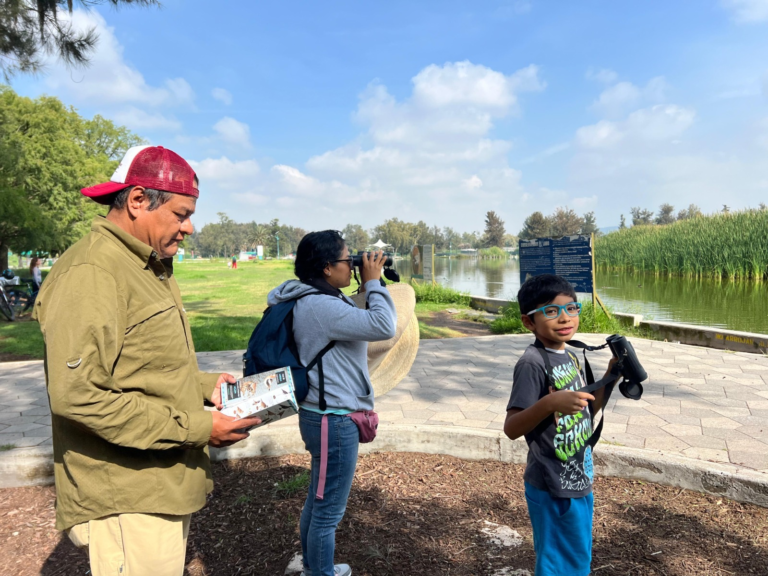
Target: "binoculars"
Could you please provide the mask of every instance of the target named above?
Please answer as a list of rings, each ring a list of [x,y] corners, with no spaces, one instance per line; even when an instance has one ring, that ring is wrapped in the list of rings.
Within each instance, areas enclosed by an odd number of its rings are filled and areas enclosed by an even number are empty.
[[[352,266],[356,268],[361,268],[363,265],[363,254],[367,254],[370,259],[374,253],[372,252],[366,252],[364,253],[360,253],[351,256],[352,260]],[[393,266],[393,259],[391,254],[385,253],[386,258],[385,260],[384,267],[389,267]]]
[[[606,339],[607,344],[613,354],[618,360],[616,365],[623,379],[619,386],[619,390],[626,398],[638,400],[642,396],[643,388],[641,382],[645,381],[648,377],[647,373],[642,366],[632,345],[625,337],[615,334]]]

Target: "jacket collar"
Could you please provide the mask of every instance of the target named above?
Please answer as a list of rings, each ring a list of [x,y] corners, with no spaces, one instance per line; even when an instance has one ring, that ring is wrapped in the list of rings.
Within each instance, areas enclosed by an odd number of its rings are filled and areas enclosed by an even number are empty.
[[[152,247],[142,242],[103,216],[96,216],[93,221],[91,230],[104,236],[115,242],[126,250],[135,262],[143,268],[147,268],[152,261],[163,262],[167,267],[166,260],[160,260],[157,254]]]

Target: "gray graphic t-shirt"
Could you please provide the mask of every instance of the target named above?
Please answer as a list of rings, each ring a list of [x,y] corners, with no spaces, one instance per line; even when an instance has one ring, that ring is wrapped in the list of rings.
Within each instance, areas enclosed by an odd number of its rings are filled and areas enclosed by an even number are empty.
[[[592,414],[589,407],[572,416],[557,414],[547,417],[533,430],[524,436],[529,448],[524,480],[537,488],[548,491],[553,497],[568,498],[577,498],[587,495],[592,492],[593,472],[592,451],[587,442],[593,433]],[[552,367],[553,382],[548,381],[544,362],[539,351],[532,344],[526,350],[514,368],[513,386],[507,410],[514,408],[527,409],[553,390],[579,390],[587,385],[575,357],[571,353],[546,350]]]

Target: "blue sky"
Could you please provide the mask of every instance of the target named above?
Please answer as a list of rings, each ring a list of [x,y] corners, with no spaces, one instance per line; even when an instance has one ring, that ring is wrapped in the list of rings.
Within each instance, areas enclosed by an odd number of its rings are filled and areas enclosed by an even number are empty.
[[[485,211],[496,210],[515,234],[534,210],[550,213],[559,205],[596,213],[599,227],[615,226],[633,205],[653,209],[667,201],[679,209],[696,202],[705,212],[751,207],[768,198],[768,0],[727,0],[542,2],[514,0],[506,2],[274,2],[164,0],[162,9],[76,10],[73,25],[97,28],[101,39],[90,69],[69,70],[52,60],[43,76],[15,78],[11,86],[24,95],[54,94],[86,115],[102,114],[193,161],[202,181],[197,226],[214,220],[220,211],[239,221],[278,219],[308,229],[341,228],[350,222],[370,227],[392,217],[467,230],[482,230]]]

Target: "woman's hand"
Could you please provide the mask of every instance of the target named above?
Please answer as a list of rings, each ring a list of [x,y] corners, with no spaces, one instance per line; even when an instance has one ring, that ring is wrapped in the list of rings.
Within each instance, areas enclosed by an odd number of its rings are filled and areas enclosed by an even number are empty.
[[[377,251],[379,252],[367,253],[362,253],[362,260],[363,264],[361,269],[362,283],[364,285],[371,280],[380,280],[386,257],[383,251]]]

